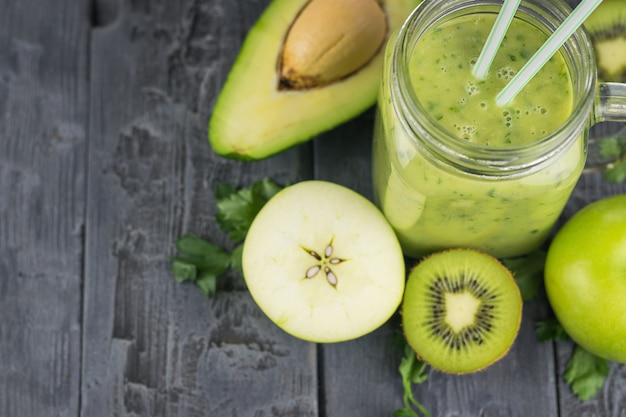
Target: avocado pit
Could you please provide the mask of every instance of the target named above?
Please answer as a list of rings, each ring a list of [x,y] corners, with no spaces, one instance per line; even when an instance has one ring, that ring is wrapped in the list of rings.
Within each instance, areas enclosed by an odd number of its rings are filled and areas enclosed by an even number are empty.
[[[387,36],[388,28],[386,14],[377,0],[311,0],[300,12],[292,24],[285,39],[278,63],[279,85],[280,90],[308,89],[323,86],[346,78],[368,64],[381,48]]]

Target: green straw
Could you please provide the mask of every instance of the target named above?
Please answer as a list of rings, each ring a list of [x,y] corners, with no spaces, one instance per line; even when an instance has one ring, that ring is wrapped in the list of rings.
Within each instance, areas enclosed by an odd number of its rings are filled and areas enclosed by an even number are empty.
[[[603,0],[582,0],[575,10],[571,13],[555,31],[506,86],[501,91],[496,98],[496,102],[498,106],[504,106],[514,99],[523,88],[578,28],[582,25],[585,20]]]
[[[474,67],[473,72],[474,77],[481,79],[485,78],[512,20],[519,5],[522,0],[504,0],[504,2],[478,59]]]

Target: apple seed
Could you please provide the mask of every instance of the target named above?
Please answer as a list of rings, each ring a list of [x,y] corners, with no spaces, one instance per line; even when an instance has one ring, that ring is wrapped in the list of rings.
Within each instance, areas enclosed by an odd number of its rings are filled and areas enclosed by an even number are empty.
[[[324,249],[324,256],[320,256],[316,251],[302,247],[306,252],[318,261],[318,263],[308,268],[305,273],[305,279],[310,279],[315,277],[323,267],[327,282],[334,287],[338,284],[338,278],[328,265],[336,265],[344,261],[344,259],[333,257],[332,256],[334,249],[332,245],[332,238],[330,242]]]

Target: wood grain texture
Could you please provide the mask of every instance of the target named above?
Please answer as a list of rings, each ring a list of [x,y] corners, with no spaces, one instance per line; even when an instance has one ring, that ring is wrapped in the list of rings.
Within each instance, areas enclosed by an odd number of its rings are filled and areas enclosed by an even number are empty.
[[[241,162],[220,158],[210,150],[206,128],[216,99],[245,36],[270,0],[56,0],[52,2],[0,0],[0,316],[0,417],[109,417],[113,416],[242,417],[386,417],[402,405],[402,385],[397,369],[402,355],[393,343],[399,316],[359,340],[319,346],[290,337],[270,322],[254,303],[238,273],[229,273],[218,297],[208,300],[192,284],[177,284],[169,271],[168,255],[174,254],[174,239],[185,233],[195,233],[230,249],[234,246],[215,221],[215,185],[218,180],[244,187],[267,176],[282,184],[314,178],[343,184],[371,199],[371,134],[374,122],[374,109],[306,143],[261,162]],[[573,343],[537,343],[533,323],[551,314],[544,294],[525,306],[521,332],[511,352],[492,367],[475,375],[453,376],[431,371],[428,382],[413,388],[417,398],[437,417],[501,416],[624,417],[626,408],[626,366],[614,364],[603,390],[586,404],[576,399],[562,377]],[[604,182],[598,172],[582,176],[558,224],[562,224],[586,204],[609,195],[626,193],[626,186]]]
[[[123,4],[115,21],[94,31],[92,53],[91,135],[86,256],[84,364],[81,413],[90,416],[313,416],[317,415],[317,361],[315,345],[294,339],[276,328],[258,309],[238,279],[216,298],[208,301],[194,286],[176,284],[168,269],[167,255],[174,253],[173,241],[186,231],[205,236],[226,247],[230,244],[215,223],[214,185],[219,179],[243,187],[268,175],[279,182],[293,182],[310,174],[306,146],[260,163],[243,163],[219,158],[210,151],[205,129],[212,107],[245,33],[268,3],[215,1],[156,2],[138,1]]]
[[[79,407],[81,321],[81,291],[87,110],[88,23],[86,1],[61,1],[48,4],[32,1],[2,1],[0,8],[0,317],[0,416],[76,416]]]

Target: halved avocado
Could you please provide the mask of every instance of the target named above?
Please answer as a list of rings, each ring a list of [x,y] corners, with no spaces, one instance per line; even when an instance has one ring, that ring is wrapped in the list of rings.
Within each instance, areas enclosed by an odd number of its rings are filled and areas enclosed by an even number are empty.
[[[209,140],[216,154],[236,159],[253,160],[265,158],[305,141],[358,115],[375,103],[382,71],[384,42],[369,61],[358,70],[341,79],[315,87],[307,88],[287,88],[280,80],[279,68],[285,40],[293,23],[304,9],[312,0],[273,0],[247,35],[241,50],[218,98],[209,125]],[[421,0],[379,0],[387,20],[386,39],[401,24]],[[353,16],[345,16],[347,21]]]

